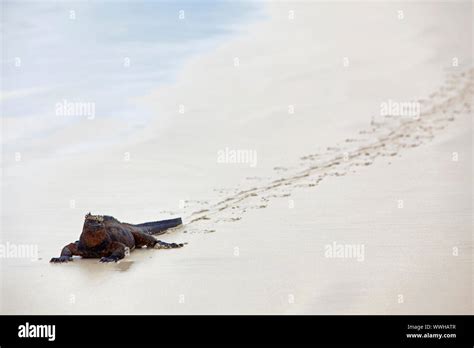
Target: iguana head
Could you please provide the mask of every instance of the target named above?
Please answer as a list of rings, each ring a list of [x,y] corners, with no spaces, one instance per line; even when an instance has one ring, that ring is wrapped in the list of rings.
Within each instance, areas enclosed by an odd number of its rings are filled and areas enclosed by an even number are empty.
[[[100,215],[92,215],[89,211],[89,213],[85,215],[85,220],[88,221],[94,221],[100,223],[102,223],[104,221],[104,217]]]
[[[98,246],[106,241],[107,235],[104,223],[104,217],[100,215],[93,215],[89,212],[85,217],[82,233],[80,239],[82,244],[88,247],[92,248]]]

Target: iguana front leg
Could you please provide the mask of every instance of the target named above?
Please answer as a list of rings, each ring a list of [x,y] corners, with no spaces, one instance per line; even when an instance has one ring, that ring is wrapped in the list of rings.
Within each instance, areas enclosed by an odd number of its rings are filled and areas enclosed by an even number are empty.
[[[72,256],[75,255],[79,256],[81,255],[78,249],[78,245],[79,241],[74,242],[76,243],[71,243],[66,246],[62,249],[60,257],[55,257],[51,258],[50,262],[55,263],[62,263],[66,262],[71,261],[73,260]]]
[[[119,260],[124,258],[126,253],[126,250],[129,249],[125,244],[118,242],[113,242],[107,249],[103,254],[107,255],[103,257],[100,260],[100,262],[116,262]]]

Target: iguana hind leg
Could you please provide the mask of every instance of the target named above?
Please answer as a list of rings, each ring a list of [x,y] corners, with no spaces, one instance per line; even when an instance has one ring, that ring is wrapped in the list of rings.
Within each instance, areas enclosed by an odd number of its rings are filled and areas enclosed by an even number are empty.
[[[50,262],[55,263],[62,263],[66,262],[71,261],[73,260],[72,256],[75,255],[80,256],[81,254],[78,249],[78,245],[79,241],[74,242],[76,243],[71,243],[66,246],[62,249],[60,257],[53,257],[50,261]]]
[[[184,244],[182,243],[169,243],[158,240],[156,240],[156,244],[154,246],[155,249],[163,249],[180,248],[184,246]]]
[[[136,247],[140,248],[141,247],[146,246],[150,248],[165,249],[175,248],[179,248],[183,246],[185,244],[179,243],[181,244],[173,243],[168,243],[158,240],[152,236],[148,234],[141,232],[133,232]]]
[[[154,247],[157,241],[153,236],[140,231],[136,231],[132,232],[135,242],[135,246],[138,248],[145,247],[143,246],[150,247]]]

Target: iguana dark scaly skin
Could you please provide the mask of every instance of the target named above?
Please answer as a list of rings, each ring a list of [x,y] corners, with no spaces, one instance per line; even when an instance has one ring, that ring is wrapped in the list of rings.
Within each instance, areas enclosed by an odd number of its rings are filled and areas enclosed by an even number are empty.
[[[116,219],[110,216],[91,215],[90,213],[85,216],[83,230],[79,240],[66,246],[62,249],[60,257],[52,258],[49,262],[58,263],[72,261],[74,255],[80,256],[84,258],[100,258],[100,262],[116,262],[125,257],[126,253],[137,247],[151,247],[163,249],[174,248],[180,248],[184,244],[166,243],[155,239],[151,234],[162,234],[169,228],[178,226],[182,224],[181,218],[145,223],[136,225],[120,222]]]

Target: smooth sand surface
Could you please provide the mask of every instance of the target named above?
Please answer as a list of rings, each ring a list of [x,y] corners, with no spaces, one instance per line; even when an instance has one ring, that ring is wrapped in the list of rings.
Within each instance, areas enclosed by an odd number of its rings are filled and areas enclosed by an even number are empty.
[[[16,162],[6,160],[3,173],[2,242],[38,245],[40,260],[1,258],[1,314],[178,314],[245,313],[364,314],[472,314],[472,95],[472,3],[403,4],[404,20],[396,18],[402,4],[354,3],[266,3],[266,16],[217,49],[188,62],[175,84],[158,89],[137,101],[153,109],[157,118],[146,130],[124,139],[123,144],[81,153],[61,153],[61,149],[89,131],[108,135],[126,124],[107,125],[99,118],[53,134]],[[96,260],[76,260],[68,264],[54,265],[47,263],[66,244],[78,238],[86,212],[115,216],[122,221],[137,223],[180,215],[186,224],[159,238],[188,244],[180,250],[136,250],[118,264],[101,264]],[[387,101],[418,101],[422,107],[420,117],[380,116],[380,104]],[[257,163],[218,163],[217,153],[227,148],[256,151]],[[363,258],[330,258],[325,250],[334,243],[364,246]],[[294,11],[294,20],[288,20],[289,10]],[[452,66],[452,58],[457,57],[460,64]]]

